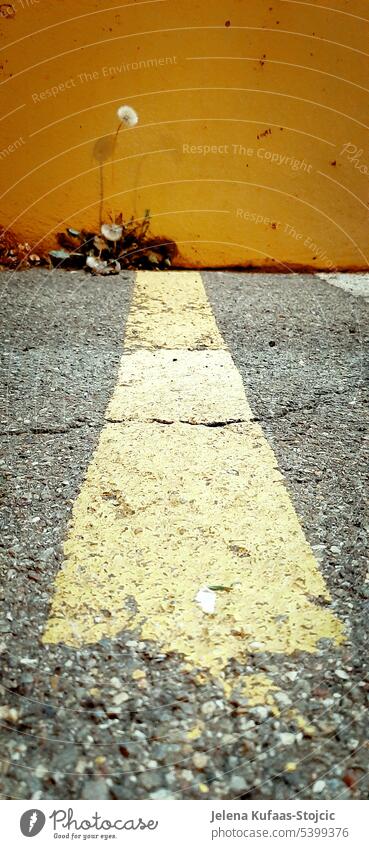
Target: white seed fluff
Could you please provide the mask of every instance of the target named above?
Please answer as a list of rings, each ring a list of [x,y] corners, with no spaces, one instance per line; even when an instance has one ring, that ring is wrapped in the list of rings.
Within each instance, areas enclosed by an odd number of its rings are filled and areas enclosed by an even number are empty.
[[[114,224],[102,224],[101,229],[101,233],[104,237],[106,239],[113,242],[118,241],[122,235],[123,229],[120,225]]]
[[[121,105],[117,110],[117,116],[121,123],[125,125],[125,127],[129,128],[135,126],[138,122],[138,118],[137,114],[134,109],[127,105]]]

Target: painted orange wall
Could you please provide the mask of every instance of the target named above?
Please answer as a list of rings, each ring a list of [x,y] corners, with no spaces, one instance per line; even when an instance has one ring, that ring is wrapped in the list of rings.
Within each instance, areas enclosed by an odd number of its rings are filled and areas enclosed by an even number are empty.
[[[368,202],[369,148],[367,144],[369,79],[369,10],[365,0],[333,0],[306,2],[289,0],[151,0],[121,3],[110,0],[16,0],[11,4],[0,4],[0,27],[2,119],[0,125],[1,223],[35,244],[49,245],[66,225],[97,227],[101,160],[110,153],[105,139],[117,130],[116,108],[124,102],[134,107],[140,116],[138,126],[119,134],[114,168],[108,157],[103,167],[106,218],[120,211],[140,217],[148,207],[152,215],[152,232],[177,241],[183,266],[302,264],[323,268],[368,266]]]

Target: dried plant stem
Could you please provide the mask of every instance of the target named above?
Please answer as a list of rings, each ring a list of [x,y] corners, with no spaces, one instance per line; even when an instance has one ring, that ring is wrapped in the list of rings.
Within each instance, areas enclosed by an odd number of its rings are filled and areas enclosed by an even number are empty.
[[[119,132],[122,126],[122,121],[118,126],[118,127],[115,134],[112,149],[112,182],[113,190],[114,192],[115,172],[115,155],[118,137]]]
[[[101,161],[99,169],[100,187],[100,192],[99,215],[99,230],[103,222],[103,216],[104,194],[104,174],[103,169],[104,165]]]

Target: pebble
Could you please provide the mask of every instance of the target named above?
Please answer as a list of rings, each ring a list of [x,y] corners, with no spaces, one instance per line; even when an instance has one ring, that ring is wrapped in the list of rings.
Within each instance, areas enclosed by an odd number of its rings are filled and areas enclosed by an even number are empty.
[[[262,722],[268,718],[269,712],[267,708],[263,706],[257,706],[252,709],[252,711],[253,715],[261,722]]]
[[[145,670],[137,669],[132,673],[132,678],[133,680],[138,681],[143,680],[146,676]]]
[[[236,793],[240,793],[244,791],[247,787],[247,785],[246,781],[242,776],[238,775],[234,775],[231,777],[230,784],[230,789]]]
[[[292,682],[294,682],[298,677],[299,673],[296,671],[291,671],[287,672],[285,677]]]
[[[152,770],[154,771],[148,771],[144,773],[141,780],[143,785],[146,790],[151,791],[155,789],[160,787],[163,783],[162,777],[159,772]]]
[[[288,732],[282,732],[279,738],[282,745],[285,746],[293,745],[295,743],[296,739],[296,735],[292,733]]]
[[[338,779],[331,779],[326,782],[326,788],[330,799],[334,799],[336,798],[340,800],[345,799],[352,799],[352,792],[350,788],[344,785],[342,781]]]
[[[277,693],[273,693],[273,696],[278,705],[282,707],[287,707],[291,705],[293,703],[287,694],[283,692],[275,692]]]
[[[172,793],[171,791],[164,788],[161,789],[156,791],[150,794],[150,799],[159,800],[172,800],[176,798]]]
[[[41,764],[39,764],[34,771],[36,778],[43,779],[48,773],[48,769],[44,766]]]
[[[128,701],[130,697],[129,696],[126,692],[122,692],[113,697],[112,701],[115,706],[119,706],[123,704]]]
[[[319,780],[314,783],[312,790],[314,795],[319,794],[320,794],[324,791],[326,786],[326,782],[322,780]]]
[[[197,770],[202,770],[207,766],[208,762],[208,756],[203,753],[200,753],[196,752],[193,757],[192,761]]]
[[[99,779],[97,780],[92,780],[88,781],[84,784],[82,789],[81,798],[85,800],[106,800],[110,799],[110,793],[105,781]]]
[[[335,670],[335,676],[342,680],[347,680],[349,679],[349,675],[344,669],[340,668],[339,668]]]
[[[205,717],[209,718],[213,716],[216,711],[216,705],[214,701],[208,701],[203,704],[201,708],[201,712]]]
[[[19,714],[16,708],[5,705],[5,706],[0,707],[0,720],[5,720],[14,724],[18,722]]]

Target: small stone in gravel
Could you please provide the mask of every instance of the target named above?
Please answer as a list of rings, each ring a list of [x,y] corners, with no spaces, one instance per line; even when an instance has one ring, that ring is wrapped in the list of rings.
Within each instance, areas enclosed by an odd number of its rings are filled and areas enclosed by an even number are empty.
[[[208,701],[203,704],[201,708],[201,713],[208,718],[213,716],[216,710],[216,706],[214,701]]]
[[[132,679],[138,681],[143,679],[147,676],[146,675],[145,671],[138,669],[136,669],[132,674]]]
[[[283,746],[287,746],[291,745],[295,742],[296,738],[294,734],[289,732],[282,732],[280,735],[280,741]]]
[[[231,745],[235,742],[235,735],[231,734],[226,734],[222,736],[222,745],[223,747]]]
[[[325,781],[321,780],[319,780],[314,783],[313,788],[312,787],[313,794],[319,794],[323,792],[326,786],[326,785]]]
[[[47,774],[48,773],[48,769],[41,764],[39,764],[34,771],[34,775],[38,778],[40,779],[44,778]]]
[[[119,706],[129,700],[129,696],[124,692],[122,692],[113,697],[113,702],[115,706]]]
[[[230,786],[231,790],[238,793],[238,792],[242,792],[246,789],[247,785],[247,784],[245,780],[242,776],[238,775],[233,775],[230,782]]]
[[[340,668],[339,668],[335,670],[335,676],[342,680],[347,680],[350,678],[349,677],[348,673],[344,670]]]
[[[112,677],[110,681],[110,686],[114,688],[115,689],[120,689],[122,685],[122,683],[119,678],[115,677]]]
[[[77,761],[77,763],[75,767],[75,772],[82,775],[86,768],[87,762],[85,759],[82,758]]]
[[[159,790],[158,790],[153,793],[149,794],[151,799],[160,800],[171,800],[175,799],[175,797],[170,791],[163,788]]]
[[[202,783],[199,783],[198,788],[200,792],[204,794],[209,792],[209,788],[206,784]]]
[[[89,690],[90,697],[91,695],[94,699],[98,699],[101,695],[101,690],[98,688],[94,687]]]
[[[143,773],[142,782],[143,786],[146,790],[151,791],[155,789],[160,787],[163,783],[161,775],[155,771],[152,771]]]
[[[106,716],[110,719],[116,719],[120,717],[120,708],[115,705],[110,705],[106,707]],[[94,715],[96,718],[97,723],[100,723],[101,719],[105,718],[103,712],[95,711]],[[107,726],[101,725],[102,729]],[[102,716],[101,718],[101,714],[103,714]]]
[[[15,708],[6,705],[1,707],[0,708],[0,720],[5,720],[13,723],[17,723],[19,715],[18,712]]]
[[[291,705],[291,699],[285,693],[281,692],[278,692],[273,694],[274,697],[278,705],[282,707],[287,707]]]
[[[267,719],[268,715],[268,710],[266,707],[262,706],[257,706],[253,708],[253,715],[261,722]]]
[[[108,800],[110,796],[108,788],[103,780],[92,780],[85,783],[82,789],[81,798],[85,800],[93,800],[97,799],[104,800]]]
[[[291,681],[294,682],[298,676],[299,673],[296,671],[291,671],[286,673],[286,678]]]
[[[199,770],[203,770],[206,766],[208,762],[208,756],[203,753],[200,753],[196,752],[193,757],[192,760],[195,767]]]

